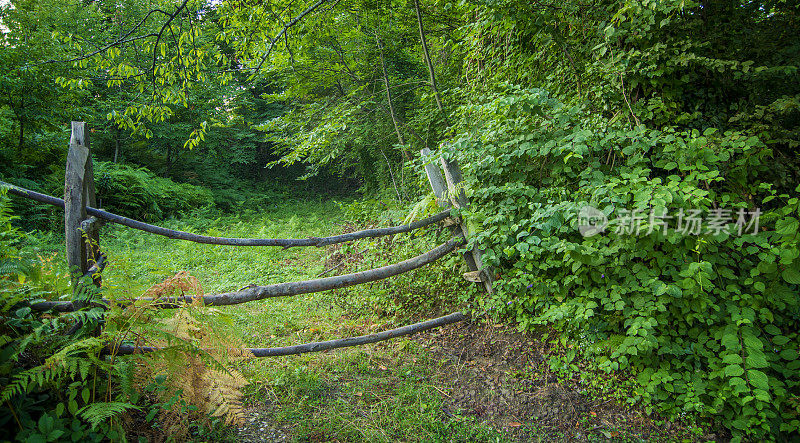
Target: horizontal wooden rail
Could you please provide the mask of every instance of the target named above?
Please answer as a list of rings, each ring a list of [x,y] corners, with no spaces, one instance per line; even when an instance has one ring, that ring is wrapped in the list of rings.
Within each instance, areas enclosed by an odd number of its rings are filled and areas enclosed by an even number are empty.
[[[349,347],[377,342],[428,330],[434,328],[466,320],[467,316],[460,312],[457,312],[449,315],[373,334],[318,342],[314,342],[284,347],[268,348],[246,348],[242,350],[251,352],[256,357],[271,357],[291,355],[312,352],[316,352],[345,347]],[[152,352],[163,349],[155,347],[139,347],[131,345],[121,345],[106,351],[119,355]]]
[[[135,229],[171,238],[185,240],[205,244],[237,246],[276,246],[285,248],[314,246],[318,247],[360,239],[385,236],[408,232],[435,223],[442,221],[450,215],[450,211],[444,211],[422,220],[399,226],[363,230],[329,237],[314,237],[303,239],[270,239],[232,238],[208,236],[170,229],[149,224],[95,208],[87,207],[86,211],[88,215]],[[63,208],[65,202],[61,199],[22,188],[0,181],[0,186],[6,187],[10,193],[44,203]]]
[[[253,285],[238,291],[200,297],[204,305],[211,306],[232,305],[281,296],[289,296],[331,290],[384,279],[419,268],[429,263],[436,261],[454,250],[465,242],[463,237],[457,237],[425,253],[398,263],[355,273],[297,282],[280,283],[262,286]],[[194,297],[190,296],[183,297],[145,298],[116,301],[122,303],[129,303],[137,301],[157,302],[160,308],[177,308],[183,303],[191,303]],[[47,301],[31,305],[32,309],[41,311],[52,310],[60,312],[67,312],[75,309],[71,301]],[[111,303],[104,299],[101,303]]]

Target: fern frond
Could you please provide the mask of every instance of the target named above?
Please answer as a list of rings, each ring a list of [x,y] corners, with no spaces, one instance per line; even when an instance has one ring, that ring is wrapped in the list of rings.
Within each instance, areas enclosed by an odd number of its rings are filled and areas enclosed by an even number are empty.
[[[432,192],[429,193],[421,200],[414,205],[411,210],[405,218],[402,224],[407,224],[418,220],[421,214],[425,214],[434,210],[435,206],[435,196]]]
[[[30,273],[34,264],[31,260],[18,257],[8,257],[0,260],[0,276],[15,275],[26,275]]]
[[[106,346],[106,339],[103,337],[89,337],[87,338],[73,342],[69,344],[54,354],[45,361],[45,366],[55,366],[60,364],[76,354],[81,353],[86,353],[91,354]]]
[[[112,417],[131,409],[142,410],[139,406],[124,402],[102,402],[104,403],[94,402],[78,410],[78,415],[90,423],[93,430],[100,424]]]

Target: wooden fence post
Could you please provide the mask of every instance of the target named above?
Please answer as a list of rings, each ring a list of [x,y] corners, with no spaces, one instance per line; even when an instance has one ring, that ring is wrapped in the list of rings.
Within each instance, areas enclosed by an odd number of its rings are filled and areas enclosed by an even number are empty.
[[[447,198],[447,185],[439,167],[433,163],[426,163],[424,166],[425,171],[437,201],[440,206],[445,209],[451,206]],[[428,157],[433,153],[427,146],[420,151],[424,159]]]
[[[87,217],[86,207],[90,205],[96,208],[96,198],[93,175],[93,171],[88,134],[85,127],[85,123],[73,121],[70,142],[67,157],[65,177],[65,233],[67,262],[72,276],[73,290],[77,289],[77,282],[80,277],[88,272],[90,268],[99,258],[99,222]],[[99,275],[95,277],[95,284],[100,284]]]
[[[440,158],[442,169],[433,163],[425,163],[426,174],[439,204],[444,208],[452,206],[459,208],[464,208],[468,206],[468,201],[466,195],[460,185],[462,179],[459,164],[454,161],[447,162],[444,158]],[[470,271],[463,276],[466,280],[481,284],[486,293],[493,294],[492,286],[493,280],[491,269],[485,268],[480,251],[477,247],[473,247],[464,257]],[[469,229],[463,223],[459,223],[458,227],[466,239],[469,239]],[[432,152],[429,148],[425,148],[420,151],[424,158],[430,156]],[[444,169],[444,178],[440,171]]]

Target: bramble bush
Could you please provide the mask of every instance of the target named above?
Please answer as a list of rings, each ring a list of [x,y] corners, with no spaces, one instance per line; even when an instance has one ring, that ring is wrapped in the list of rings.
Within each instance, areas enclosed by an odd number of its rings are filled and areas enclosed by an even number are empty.
[[[737,132],[658,130],[610,124],[577,106],[566,106],[542,90],[506,86],[475,104],[463,107],[462,118],[471,124],[452,145],[449,154],[458,157],[471,180],[466,186],[473,202],[468,217],[479,230],[474,241],[486,250],[485,259],[502,272],[494,297],[476,299],[480,307],[517,320],[521,328],[531,329],[543,324],[555,325],[583,342],[583,351],[607,371],[629,369],[638,374],[642,398],[673,413],[688,412],[716,418],[737,437],[756,438],[787,436],[800,431],[800,369],[798,325],[800,321],[800,270],[798,224],[800,187],[791,195],[777,192],[768,182],[759,181],[771,168],[771,150],[757,138]],[[705,215],[717,208],[731,209],[728,233],[689,235],[676,231],[674,219],[665,233],[658,220],[647,219],[651,209],[657,214],[700,209]],[[578,210],[586,204],[599,209],[612,221],[628,210],[642,210],[639,234],[619,232],[612,224],[602,234],[584,237],[578,231]],[[750,227],[740,234],[734,223],[739,207],[749,212],[758,206],[762,212],[757,233]]]

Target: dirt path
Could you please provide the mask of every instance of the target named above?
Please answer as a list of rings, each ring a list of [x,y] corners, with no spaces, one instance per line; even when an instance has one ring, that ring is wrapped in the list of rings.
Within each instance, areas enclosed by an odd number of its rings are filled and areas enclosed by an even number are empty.
[[[616,401],[591,398],[576,380],[559,380],[545,361],[547,345],[533,336],[520,333],[504,325],[494,325],[481,322],[472,322],[451,325],[415,336],[411,339],[420,347],[420,355],[431,357],[427,360],[435,366],[425,382],[433,385],[441,399],[441,405],[437,415],[443,423],[463,422],[478,423],[496,430],[502,441],[636,441],[715,440],[715,435],[693,435],[686,426],[647,415],[641,409],[620,407]],[[317,435],[294,437],[293,426],[278,422],[272,412],[274,407],[270,402],[250,407],[247,424],[240,428],[237,439],[244,442],[267,441],[343,441],[322,431]],[[377,359],[382,368],[401,363],[386,358],[384,350],[379,347],[366,351],[380,355]],[[407,441],[416,441],[409,434]]]

